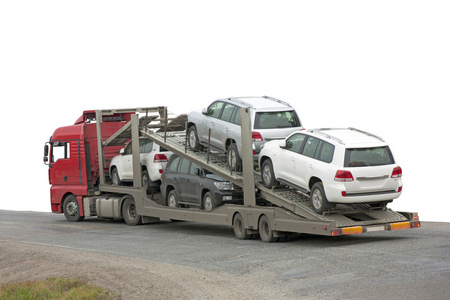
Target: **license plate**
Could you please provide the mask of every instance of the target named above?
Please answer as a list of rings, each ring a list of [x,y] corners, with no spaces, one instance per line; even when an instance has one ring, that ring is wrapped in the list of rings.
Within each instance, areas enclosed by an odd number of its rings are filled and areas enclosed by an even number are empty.
[[[385,228],[382,224],[381,226],[376,226],[366,227],[366,232],[370,232],[383,231],[385,230]]]

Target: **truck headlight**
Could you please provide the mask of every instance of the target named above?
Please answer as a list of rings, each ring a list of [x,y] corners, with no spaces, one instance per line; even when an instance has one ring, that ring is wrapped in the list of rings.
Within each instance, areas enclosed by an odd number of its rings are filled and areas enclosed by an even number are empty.
[[[214,185],[220,190],[234,190],[233,186],[231,182],[214,182]]]

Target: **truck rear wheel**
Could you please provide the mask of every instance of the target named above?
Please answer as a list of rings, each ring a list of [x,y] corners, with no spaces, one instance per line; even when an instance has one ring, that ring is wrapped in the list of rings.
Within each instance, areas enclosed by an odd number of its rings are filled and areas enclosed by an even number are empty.
[[[67,220],[71,222],[78,222],[83,220],[85,216],[80,216],[80,211],[77,199],[75,195],[71,194],[66,197],[63,203],[63,205],[64,215]]]
[[[124,202],[123,201],[122,211],[123,217],[127,225],[133,226],[137,225],[142,224],[142,220],[140,215],[137,214],[136,208],[134,200],[131,196],[126,196],[126,198]]]
[[[274,237],[274,232],[271,227],[271,225],[269,219],[266,215],[262,215],[259,221],[259,231],[260,237],[263,242],[272,243],[270,242],[275,242],[279,239],[276,237]]]
[[[238,239],[245,240],[252,238],[253,235],[252,234],[248,234],[246,229],[245,228],[244,221],[242,215],[239,213],[237,213],[234,217],[233,221],[234,231],[235,235]]]

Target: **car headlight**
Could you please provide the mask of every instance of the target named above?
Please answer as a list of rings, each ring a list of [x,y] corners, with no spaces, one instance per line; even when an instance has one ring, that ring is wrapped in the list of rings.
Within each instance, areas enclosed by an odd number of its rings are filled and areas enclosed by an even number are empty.
[[[231,182],[214,182],[214,185],[220,190],[234,190],[233,185]]]

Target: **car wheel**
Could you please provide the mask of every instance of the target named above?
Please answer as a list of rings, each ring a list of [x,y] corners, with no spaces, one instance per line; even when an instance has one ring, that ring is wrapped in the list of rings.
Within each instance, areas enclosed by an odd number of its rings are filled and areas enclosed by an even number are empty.
[[[151,193],[150,182],[150,178],[147,170],[144,170],[142,173],[142,186],[145,190],[147,194]]]
[[[141,224],[142,222],[141,216],[137,214],[136,207],[134,200],[131,196],[127,196],[124,202],[123,201],[122,211],[123,217],[127,225],[133,226]]]
[[[252,238],[253,235],[252,234],[248,234],[246,229],[245,228],[244,221],[242,215],[239,213],[237,213],[234,217],[233,221],[234,231],[235,235],[238,239],[245,240]]]
[[[188,132],[188,145],[191,150],[201,150],[200,147],[197,130],[195,125],[193,125],[189,127]]]
[[[83,220],[85,216],[80,216],[80,211],[78,203],[78,201],[75,195],[71,194],[66,197],[63,203],[64,215],[67,220],[71,222],[78,222]]]
[[[212,211],[216,206],[214,202],[214,199],[211,193],[212,192],[208,192],[204,195],[203,202],[203,206],[204,210],[208,211]]]
[[[236,171],[238,172],[242,170],[242,161],[239,155],[236,144],[234,143],[232,143],[228,148],[227,156],[228,160],[228,164],[229,166],[232,171]]]
[[[334,206],[330,203],[328,201],[324,191],[323,184],[320,182],[314,184],[311,190],[310,199],[313,208],[316,213],[321,214],[327,209],[332,207]]]
[[[121,185],[121,181],[119,176],[117,168],[114,168],[112,171],[111,177],[112,179],[112,184],[115,185]]]
[[[261,169],[261,175],[263,183],[265,187],[270,189],[271,188],[276,184],[276,181],[273,169],[273,165],[270,159],[266,159],[262,164]]]
[[[176,193],[174,189],[170,191],[167,198],[167,206],[174,208],[178,207],[178,198]]]
[[[279,239],[275,237],[274,236],[274,232],[271,227],[270,221],[266,215],[262,215],[259,221],[259,231],[260,237],[263,242],[269,242],[267,243],[275,242]]]

